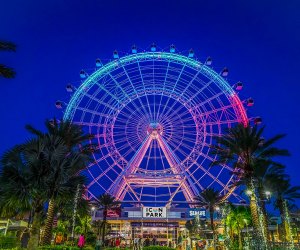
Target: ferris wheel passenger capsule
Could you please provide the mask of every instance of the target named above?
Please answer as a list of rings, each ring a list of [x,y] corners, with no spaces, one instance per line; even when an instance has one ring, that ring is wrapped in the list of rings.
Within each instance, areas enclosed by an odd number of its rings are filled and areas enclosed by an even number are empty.
[[[156,51],[156,47],[157,47],[155,43],[152,43],[151,47],[151,51],[154,52]]]
[[[102,65],[102,63],[100,59],[98,57],[96,60],[96,67],[101,67]]]
[[[62,109],[63,103],[62,102],[58,100],[58,101],[55,102],[55,105],[57,109]]]
[[[118,51],[116,49],[113,53],[113,57],[114,59],[118,59],[119,58]]]
[[[83,70],[81,70],[80,73],[80,77],[82,78],[86,78],[87,77],[87,73]]]
[[[239,91],[243,89],[243,83],[241,82],[237,82],[235,88],[235,89]]]
[[[206,65],[211,65],[212,63],[212,58],[210,57],[208,57],[205,62]]]
[[[135,45],[134,44],[131,48],[133,54],[136,54],[137,52],[137,46]]]
[[[248,98],[250,99],[247,99],[247,106],[253,106],[254,104],[254,100],[252,98]]]
[[[171,53],[175,53],[175,45],[172,44],[170,47],[170,51]]]
[[[261,117],[258,117],[254,118],[254,124],[257,125],[261,124],[262,122],[262,118]]]
[[[70,84],[69,83],[66,87],[66,91],[69,92],[73,92],[74,90],[74,86]]]
[[[227,69],[226,67],[222,70],[221,75],[224,77],[228,76],[229,70],[228,72],[228,67]]]
[[[194,56],[194,51],[195,50],[191,49],[190,48],[188,57],[193,58]]]

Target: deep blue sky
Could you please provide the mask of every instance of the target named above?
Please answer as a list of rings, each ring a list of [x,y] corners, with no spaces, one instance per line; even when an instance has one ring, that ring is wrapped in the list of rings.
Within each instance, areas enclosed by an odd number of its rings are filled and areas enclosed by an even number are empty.
[[[300,59],[300,1],[295,0],[283,1],[269,0],[246,1],[242,0],[230,1],[162,1],[123,1],[53,0],[37,1],[30,0],[22,1],[1,1],[0,18],[0,39],[11,40],[18,45],[18,53],[0,53],[0,62],[16,68],[17,76],[14,80],[0,79],[0,113],[1,117],[0,130],[0,153],[17,143],[23,142],[29,136],[24,128],[25,124],[30,123],[42,129],[45,118],[62,115],[55,109],[54,102],[58,99],[69,100],[68,95],[65,90],[65,85],[69,82],[79,81],[79,70],[83,68],[93,68],[95,58],[110,58],[114,49],[127,52],[133,43],[145,49],[154,41],[164,49],[173,43],[182,51],[194,48],[198,57],[203,60],[210,55],[214,61],[213,67],[218,70],[226,66],[230,69],[229,80],[232,84],[239,80],[244,81],[245,87],[241,94],[241,98],[253,97],[256,105],[249,111],[249,115],[262,117],[266,126],[266,136],[281,133],[289,134],[279,145],[291,151],[292,157],[283,160],[295,185],[300,183],[300,154],[299,150],[300,134],[299,130],[300,118],[300,83],[299,79]]]

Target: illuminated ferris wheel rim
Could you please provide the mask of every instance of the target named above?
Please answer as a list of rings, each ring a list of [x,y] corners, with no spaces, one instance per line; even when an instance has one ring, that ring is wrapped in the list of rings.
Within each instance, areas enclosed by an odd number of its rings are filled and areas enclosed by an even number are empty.
[[[99,126],[95,124],[92,125],[82,121],[74,120],[75,114],[85,96],[93,85],[98,84],[99,88],[105,89],[105,84],[100,83],[101,79],[110,74],[119,68],[123,68],[126,73],[125,67],[134,64],[140,68],[140,63],[147,62],[157,62],[161,61],[180,65],[183,67],[189,67],[203,76],[218,87],[221,93],[225,95],[236,116],[236,122],[247,124],[248,120],[244,105],[231,85],[218,73],[203,63],[186,56],[170,52],[155,52],[143,52],[116,58],[105,65],[103,65],[93,73],[86,78],[74,93],[65,111],[63,119],[67,120],[71,120],[76,123],[83,125],[92,126]],[[191,168],[192,164],[196,164],[203,172],[214,181],[207,186],[211,186],[214,182],[218,183],[223,187],[223,191],[226,193],[226,197],[233,193],[235,188],[232,184],[232,175],[226,184],[218,180],[224,168],[227,169],[226,165],[222,166],[221,171],[217,174],[211,174],[209,169],[204,169],[201,165],[202,163],[198,162],[199,155],[213,162],[213,158],[209,158],[208,153],[202,153],[203,147],[207,145],[199,140],[199,135],[205,137],[207,132],[205,130],[202,134],[199,127],[206,128],[205,119],[200,122],[196,120],[201,118],[201,111],[194,107],[197,105],[197,101],[193,99],[196,103],[190,102],[190,96],[186,96],[174,87],[166,86],[164,83],[164,88],[159,87],[159,83],[154,86],[145,87],[148,83],[142,82],[144,89],[136,89],[132,86],[135,91],[127,92],[123,90],[124,94],[117,99],[112,104],[104,103],[105,108],[104,111],[105,121],[104,127],[117,127],[115,123],[118,118],[118,114],[129,105],[141,98],[148,95],[161,95],[174,100],[179,103],[189,111],[194,111],[193,117],[196,127],[197,134],[195,144],[189,155],[184,159],[177,159],[181,167],[181,171],[187,171],[189,175],[193,175]],[[110,153],[115,165],[120,169],[126,170],[126,167],[131,161],[125,157],[123,153],[115,145],[118,139],[114,137],[113,132],[107,130],[104,133],[106,138],[111,137],[110,142],[110,146],[114,148]],[[145,137],[152,137],[153,141],[158,141],[156,137],[149,131],[153,131],[152,120],[147,119],[142,122],[144,133],[139,142],[143,145]],[[93,179],[87,187],[89,190],[95,183],[101,187],[101,178],[107,174],[109,170],[105,170],[98,176],[94,175],[89,165],[87,172]],[[172,155],[171,145],[173,137],[170,137],[169,140],[161,140],[155,147],[165,147],[165,153]],[[123,199],[125,194],[120,194],[116,190],[116,186],[120,191],[120,187],[125,188],[124,184],[115,185],[112,183],[109,189],[102,188],[105,192],[109,192],[113,194],[117,193],[118,199]],[[162,170],[155,170],[157,178],[165,173],[170,173],[170,171]],[[149,170],[140,169],[139,173],[143,178],[143,174],[154,173]],[[192,181],[201,186],[200,180],[204,177],[202,175],[198,181],[192,176]],[[116,88],[124,88],[116,81]],[[157,124],[162,127],[161,131],[164,131],[165,127],[164,124]],[[95,156],[95,161],[100,164],[102,162]],[[153,179],[150,183],[148,178],[149,185],[158,185],[153,182]],[[137,151],[137,143],[131,151]],[[100,144],[98,133],[98,144],[100,148],[104,146]],[[189,195],[188,201],[192,201],[192,196]],[[139,113],[136,109],[130,116],[135,115],[134,112]],[[184,184],[186,190],[190,184]],[[181,151],[173,148],[175,153]],[[193,82],[196,78],[196,76],[189,82]],[[167,84],[172,84],[173,79]],[[228,125],[233,121],[227,121]],[[132,130],[132,124],[128,126]],[[190,190],[188,193],[196,193]],[[127,127],[124,131],[125,137]],[[181,137],[185,136],[183,131]],[[170,161],[176,159],[171,157]],[[92,193],[91,197],[96,198]],[[139,70],[142,77],[141,68]],[[143,115],[143,110],[139,114]],[[190,157],[191,153],[195,156]],[[203,81],[202,84],[208,84]],[[179,132],[173,129],[173,132]],[[182,145],[179,142],[178,147]],[[129,82],[130,77],[127,75]],[[126,124],[130,122],[128,119]],[[99,101],[104,99],[99,98]],[[170,123],[174,122],[171,119]],[[130,138],[127,138],[128,143]],[[233,170],[229,168],[227,170]],[[177,84],[178,79],[175,84]],[[178,135],[176,139],[178,140]]]
[[[230,85],[225,79],[212,69],[201,62],[185,56],[173,53],[167,52],[144,52],[128,55],[112,61],[103,66],[88,77],[80,86],[76,91],[69,102],[64,114],[64,120],[70,119],[78,102],[80,102],[81,97],[88,88],[109,72],[122,65],[130,64],[139,61],[158,59],[163,59],[186,64],[195,69],[200,70],[203,75],[210,79],[213,79],[229,98],[232,98],[236,104],[237,110],[240,115],[241,120],[240,122],[244,124],[248,123],[247,115],[242,103],[236,93]]]

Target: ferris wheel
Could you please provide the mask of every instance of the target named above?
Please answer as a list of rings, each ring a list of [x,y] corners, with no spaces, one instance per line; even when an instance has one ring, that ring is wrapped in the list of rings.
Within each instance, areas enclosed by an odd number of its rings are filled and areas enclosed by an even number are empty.
[[[176,52],[175,46],[171,45],[168,51],[158,51],[156,45],[152,44],[148,51],[139,52],[136,46],[132,47],[131,53],[121,56],[117,51],[113,51],[113,60],[103,65],[100,59],[96,60],[96,70],[89,74],[83,70],[79,73],[83,79],[78,89],[69,83],[66,91],[73,92],[70,100],[65,109],[64,118],[83,126],[88,132],[96,136],[91,142],[98,145],[98,151],[94,153],[94,161],[82,172],[87,178],[87,198],[96,200],[98,195],[105,192],[109,193],[122,201],[171,203],[177,201],[193,202],[196,195],[206,188],[213,187],[219,190],[224,196],[230,196],[237,201],[242,201],[241,197],[234,192],[234,179],[232,167],[227,164],[211,167],[211,163],[216,159],[210,153],[210,145],[214,143],[214,137],[222,135],[227,129],[238,123],[248,123],[245,106],[253,106],[253,99],[240,100],[237,93],[244,85],[240,82],[231,85],[227,81],[228,69],[224,68],[221,72],[216,72],[211,68],[212,60],[208,57],[203,63],[195,59],[194,51],[190,50],[186,56]],[[55,106],[62,108],[62,101],[57,101]]]

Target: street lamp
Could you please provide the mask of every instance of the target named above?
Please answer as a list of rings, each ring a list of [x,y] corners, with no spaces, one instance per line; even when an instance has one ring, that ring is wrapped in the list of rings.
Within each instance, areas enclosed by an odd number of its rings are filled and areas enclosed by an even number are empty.
[[[95,210],[96,210],[95,206],[92,206],[91,208],[91,212],[92,220],[95,219]]]
[[[265,191],[266,199],[269,200],[271,195],[271,192],[269,191]]]
[[[246,194],[250,196],[250,194],[251,196],[253,192],[250,190],[246,190]]]

